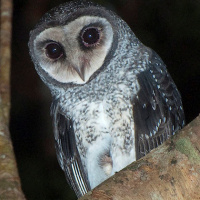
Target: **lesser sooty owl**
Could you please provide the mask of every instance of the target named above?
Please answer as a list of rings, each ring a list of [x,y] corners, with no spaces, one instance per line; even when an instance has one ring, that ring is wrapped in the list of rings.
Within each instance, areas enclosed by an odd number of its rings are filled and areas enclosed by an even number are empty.
[[[180,94],[160,57],[151,49],[142,44],[126,23],[113,12],[91,2],[81,1],[74,1],[66,3],[54,8],[44,15],[30,34],[29,47],[31,56],[38,74],[46,85],[50,88],[53,99],[51,110],[53,121],[56,151],[59,163],[65,174],[68,182],[72,187],[78,197],[83,195],[120,170],[134,161],[140,158],[161,144],[184,125],[184,114]]]

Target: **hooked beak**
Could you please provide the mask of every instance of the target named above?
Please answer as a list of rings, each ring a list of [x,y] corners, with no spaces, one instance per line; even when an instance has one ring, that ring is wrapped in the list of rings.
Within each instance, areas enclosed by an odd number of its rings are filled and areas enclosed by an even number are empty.
[[[85,81],[85,73],[84,66],[81,66],[80,68],[76,66],[73,66],[73,68],[78,74],[83,81]]]

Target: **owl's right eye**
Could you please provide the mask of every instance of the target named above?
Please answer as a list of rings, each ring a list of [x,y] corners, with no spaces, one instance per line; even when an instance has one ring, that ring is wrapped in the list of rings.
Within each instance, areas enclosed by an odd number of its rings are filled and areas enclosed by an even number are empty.
[[[46,56],[50,58],[51,59],[56,60],[63,56],[64,54],[63,47],[62,49],[61,45],[55,42],[54,42],[47,44],[47,46],[45,48],[45,50]]]

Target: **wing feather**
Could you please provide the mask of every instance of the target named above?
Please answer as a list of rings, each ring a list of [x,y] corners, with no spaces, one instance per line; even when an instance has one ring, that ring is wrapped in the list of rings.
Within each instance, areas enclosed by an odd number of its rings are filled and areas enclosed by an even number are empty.
[[[148,68],[145,71],[138,74],[137,78],[140,88],[140,89],[137,95],[133,100],[133,110],[135,125],[136,135],[136,151],[137,159],[145,155],[153,149],[157,147],[161,144],[178,130],[184,126],[184,114],[182,106],[181,97],[171,77],[168,73],[166,68],[163,62],[155,52],[152,52],[152,56],[150,60]]]
[[[61,167],[65,173],[68,182],[71,186],[75,192],[78,198],[82,196],[87,193],[90,189],[90,186],[88,181],[87,176],[84,172],[84,171],[78,150],[76,146],[75,134],[74,133],[72,120],[65,117],[59,110],[59,104],[58,100],[54,100],[52,104],[51,111],[51,113],[53,117],[54,131],[55,143],[57,155],[58,160]]]

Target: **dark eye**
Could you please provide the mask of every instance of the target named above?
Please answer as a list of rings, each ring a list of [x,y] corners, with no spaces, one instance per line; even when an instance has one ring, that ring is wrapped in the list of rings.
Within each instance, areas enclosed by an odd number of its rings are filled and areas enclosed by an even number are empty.
[[[51,59],[57,60],[59,58],[64,55],[63,49],[60,45],[60,44],[53,42],[51,43],[50,43],[45,47],[46,51],[47,58],[48,57]]]
[[[93,46],[99,42],[100,37],[100,33],[98,29],[99,28],[95,28],[91,27],[90,28],[86,28],[83,32],[81,38],[84,45],[84,46],[89,47]]]

